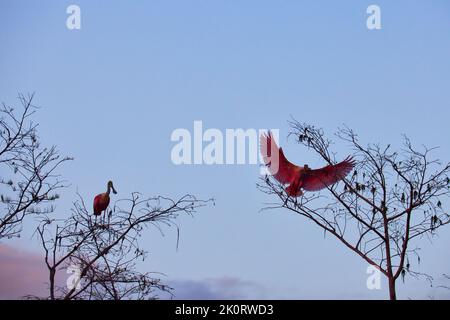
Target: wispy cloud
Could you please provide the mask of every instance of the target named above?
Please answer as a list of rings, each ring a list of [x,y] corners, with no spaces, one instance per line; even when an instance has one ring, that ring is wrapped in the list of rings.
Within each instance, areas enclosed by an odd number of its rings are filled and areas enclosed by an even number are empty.
[[[5,244],[0,244],[0,299],[22,299],[25,295],[45,296],[48,294],[47,290],[48,272],[44,264],[43,257],[36,253],[19,249]],[[223,276],[218,278],[209,278],[202,280],[174,280],[169,283],[175,290],[175,294],[174,299],[207,299],[211,300],[226,299],[263,299],[267,298],[267,291],[265,287],[255,282],[239,279],[241,278]]]
[[[174,294],[175,294],[174,299],[189,299],[194,300],[205,299],[209,300],[228,299],[265,299],[267,296],[265,287],[257,283],[233,277],[222,277],[218,278],[210,278],[202,280],[175,280],[170,282],[170,285],[175,289]]]

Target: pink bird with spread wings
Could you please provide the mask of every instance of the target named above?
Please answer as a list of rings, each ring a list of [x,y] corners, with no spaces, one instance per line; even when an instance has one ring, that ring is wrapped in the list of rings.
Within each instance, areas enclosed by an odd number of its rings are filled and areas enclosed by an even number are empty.
[[[334,165],[328,165],[319,169],[312,169],[305,165],[302,167],[291,163],[285,156],[282,149],[278,147],[271,133],[260,135],[260,148],[263,159],[270,172],[276,180],[283,184],[288,185],[285,190],[289,196],[296,197],[303,195],[303,191],[317,191],[332,185],[345,178],[353,169],[355,162],[350,156],[341,162]]]

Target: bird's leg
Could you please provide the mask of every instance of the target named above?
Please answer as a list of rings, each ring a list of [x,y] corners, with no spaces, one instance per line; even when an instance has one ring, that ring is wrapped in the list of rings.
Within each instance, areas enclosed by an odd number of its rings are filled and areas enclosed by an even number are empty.
[[[108,222],[107,227],[109,230],[110,224],[111,213],[109,211],[108,216]]]
[[[284,206],[287,207],[287,204],[291,196],[295,199],[297,195],[299,188],[299,182],[296,180],[290,184],[286,189],[285,187],[286,194],[286,198],[284,202]]]

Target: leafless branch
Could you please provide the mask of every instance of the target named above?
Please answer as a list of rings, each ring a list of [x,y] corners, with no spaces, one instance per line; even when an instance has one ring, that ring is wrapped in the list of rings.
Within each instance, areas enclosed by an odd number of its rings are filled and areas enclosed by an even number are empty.
[[[139,193],[133,193],[130,198],[119,200],[109,209],[108,219],[97,219],[86,207],[81,197],[74,203],[72,211],[68,219],[62,221],[50,220],[44,221],[38,228],[37,233],[44,251],[46,265],[49,272],[49,294],[48,299],[90,299],[99,300],[110,299],[114,300],[127,299],[156,299],[158,291],[172,293],[172,288],[162,283],[158,273],[142,273],[137,271],[137,262],[146,259],[148,253],[142,248],[139,240],[145,229],[154,226],[159,232],[163,232],[162,226],[179,228],[175,221],[178,216],[182,214],[192,215],[199,208],[208,204],[210,200],[199,200],[191,195],[187,195],[177,200],[160,196],[149,198],[142,197]],[[56,277],[58,270],[68,270],[78,273],[76,279],[80,279],[79,283],[75,283],[71,286],[57,284]]]
[[[413,271],[411,257],[416,256],[420,260],[417,248],[411,250],[411,242],[424,236],[433,237],[439,228],[450,223],[450,217],[447,210],[450,187],[449,179],[450,163],[443,164],[439,161],[430,157],[436,148],[415,148],[407,137],[404,137],[404,145],[399,151],[393,151],[390,145],[371,144],[363,145],[351,129],[344,127],[335,134],[338,140],[351,148],[353,158],[357,160],[355,170],[343,181],[317,193],[307,193],[299,198],[287,197],[284,187],[271,177],[262,178],[258,185],[260,190],[279,199],[276,203],[270,205],[265,209],[283,208],[303,216],[317,225],[327,233],[332,235],[367,262],[380,270],[389,280],[391,298],[395,299],[395,282],[400,275],[423,276],[429,280],[429,276]],[[289,122],[292,129],[289,136],[294,136],[297,142],[312,151],[327,164],[336,164],[336,153],[331,149],[335,142],[325,137],[324,131],[311,125],[299,123],[293,119]]]
[[[22,107],[17,111],[3,103],[0,109],[0,166],[1,170],[0,181],[0,239],[5,238],[19,237],[21,232],[23,219],[28,216],[37,216],[51,213],[54,209],[53,204],[58,197],[58,190],[66,186],[56,171],[62,163],[72,159],[68,157],[61,157],[55,146],[49,147],[42,147],[37,132],[37,124],[33,123],[31,119],[37,108],[33,103],[33,95],[25,96],[20,93],[18,98]]]

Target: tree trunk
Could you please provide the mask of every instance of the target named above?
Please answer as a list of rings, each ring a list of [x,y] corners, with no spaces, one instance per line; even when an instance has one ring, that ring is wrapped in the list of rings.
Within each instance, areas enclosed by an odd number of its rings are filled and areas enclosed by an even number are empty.
[[[388,279],[390,300],[396,300],[395,283],[395,277],[393,273],[392,266],[391,253],[390,246],[389,223],[387,215],[387,209],[384,205],[385,201],[383,201],[383,210],[382,212],[384,224],[384,231],[386,258],[386,267]]]
[[[51,268],[49,273],[50,287],[50,299],[53,300],[55,299],[55,294],[54,290],[55,282],[55,273],[56,273],[54,268]]]
[[[395,281],[394,277],[389,277],[388,281],[389,283],[389,290],[390,300],[396,300],[396,292]]]

